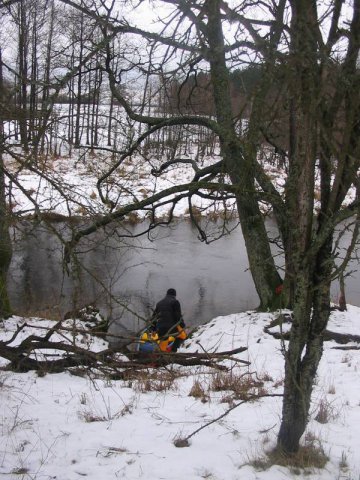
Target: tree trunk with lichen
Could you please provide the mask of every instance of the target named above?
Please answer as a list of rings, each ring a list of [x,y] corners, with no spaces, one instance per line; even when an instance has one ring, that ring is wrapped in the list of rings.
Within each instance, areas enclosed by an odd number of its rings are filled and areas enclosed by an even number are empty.
[[[238,187],[236,198],[239,217],[248,256],[250,270],[252,275],[256,290],[260,299],[260,310],[274,309],[278,306],[279,298],[275,290],[282,282],[281,278],[277,271],[271,252],[263,216],[259,208],[255,189],[254,170],[254,159],[257,153],[242,145],[236,132],[233,118],[231,102],[229,72],[225,58],[224,36],[222,31],[221,10],[221,0],[208,0],[207,5],[208,22],[207,27],[207,36],[212,54],[209,61],[217,121],[222,131],[220,142],[222,155],[224,159],[225,171],[229,176],[232,183]]]
[[[289,222],[289,233],[286,247],[286,283],[293,305],[293,321],[288,345],[285,351],[285,379],[281,427],[278,436],[278,446],[284,453],[294,453],[299,449],[300,439],[304,432],[307,424],[314,381],[323,348],[323,335],[330,313],[330,288],[332,264],[332,233],[323,244],[318,244],[314,222],[314,195],[317,148],[318,117],[317,112],[320,80],[316,54],[317,50],[314,28],[317,24],[311,0],[294,0],[292,7],[293,15],[291,29],[292,38],[289,77],[290,109],[289,173],[286,189],[286,203]]]
[[[312,392],[316,374],[323,351],[324,334],[330,313],[330,293],[332,258],[331,246],[333,238],[329,238],[325,245],[319,250],[315,266],[310,266],[303,271],[298,273],[295,291],[295,307],[293,313],[294,317],[288,347],[285,353],[285,380],[281,426],[278,435],[278,447],[285,453],[295,453],[299,448],[300,440],[307,426]]]

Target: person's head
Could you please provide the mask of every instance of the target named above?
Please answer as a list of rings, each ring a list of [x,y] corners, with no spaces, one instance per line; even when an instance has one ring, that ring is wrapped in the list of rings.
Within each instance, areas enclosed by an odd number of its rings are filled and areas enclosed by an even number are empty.
[[[176,296],[176,290],[173,288],[169,288],[167,291],[167,295]]]

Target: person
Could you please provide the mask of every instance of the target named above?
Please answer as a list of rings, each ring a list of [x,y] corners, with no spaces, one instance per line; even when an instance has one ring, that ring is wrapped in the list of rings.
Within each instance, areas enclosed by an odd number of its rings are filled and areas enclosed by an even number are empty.
[[[173,288],[169,288],[166,293],[166,296],[157,303],[152,318],[152,329],[156,331],[160,338],[164,339],[173,335],[175,339],[172,346],[171,351],[175,353],[186,336],[185,329],[185,324],[183,320],[180,303],[176,297],[176,290]]]

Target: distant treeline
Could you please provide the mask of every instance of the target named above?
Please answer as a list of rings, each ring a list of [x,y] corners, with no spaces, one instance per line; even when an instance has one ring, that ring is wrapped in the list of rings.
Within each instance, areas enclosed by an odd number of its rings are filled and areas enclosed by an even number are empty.
[[[162,85],[163,95],[161,106],[163,110],[172,113],[178,112],[213,116],[215,113],[215,107],[210,77],[209,73],[203,72],[193,74],[184,80],[174,79],[166,82]],[[248,114],[247,109],[250,108],[250,100],[253,92],[261,80],[262,74],[262,68],[260,64],[259,66],[250,66],[246,69],[230,71],[230,90],[234,114],[246,118]]]

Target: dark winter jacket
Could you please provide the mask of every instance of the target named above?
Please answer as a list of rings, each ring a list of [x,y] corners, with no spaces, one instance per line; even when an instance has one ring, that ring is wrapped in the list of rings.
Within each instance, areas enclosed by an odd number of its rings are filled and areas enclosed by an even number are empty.
[[[168,333],[177,332],[177,325],[184,327],[185,325],[182,319],[181,308],[180,304],[176,297],[172,295],[166,295],[163,299],[158,302],[154,311],[153,321],[153,325],[160,337]]]

